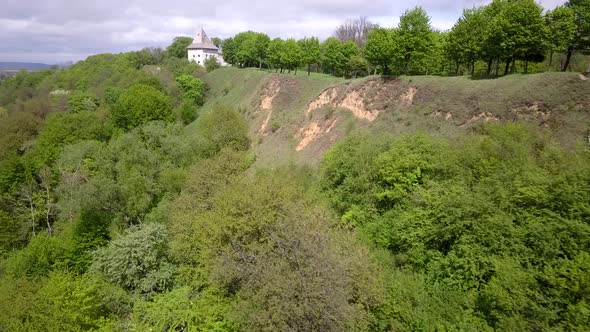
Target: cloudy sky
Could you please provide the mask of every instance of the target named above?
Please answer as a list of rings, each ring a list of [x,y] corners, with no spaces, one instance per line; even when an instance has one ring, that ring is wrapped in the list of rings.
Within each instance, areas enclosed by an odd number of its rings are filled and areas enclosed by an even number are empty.
[[[408,1],[376,0],[295,0],[291,1],[267,0],[100,0],[3,0],[0,6],[0,61],[17,61],[55,63],[80,60],[92,54],[108,52],[120,52],[139,49],[148,46],[167,46],[175,36],[182,35],[193,36],[202,24],[209,36],[229,37],[241,31],[253,30],[267,33],[270,37],[292,37],[317,36],[322,39],[330,36],[336,27],[345,19],[366,16],[372,21],[387,27],[396,26],[399,16],[405,9],[418,5],[426,9],[431,17],[433,27],[441,29],[449,29],[460,15],[463,8],[490,2],[485,0],[412,0]],[[552,8],[564,2],[560,0],[539,0],[545,8]]]

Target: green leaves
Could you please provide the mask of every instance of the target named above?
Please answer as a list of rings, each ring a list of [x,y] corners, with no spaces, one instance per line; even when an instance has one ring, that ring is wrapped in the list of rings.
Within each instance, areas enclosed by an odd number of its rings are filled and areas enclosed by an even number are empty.
[[[171,288],[174,266],[167,261],[167,234],[164,226],[157,224],[146,224],[135,229],[131,228],[125,235],[111,241],[108,246],[97,250],[94,255],[92,270],[100,272],[114,284],[126,289],[143,293],[159,292]]]
[[[390,66],[394,59],[394,50],[396,47],[394,36],[394,32],[388,29],[382,28],[375,28],[369,34],[367,44],[365,50],[365,55],[368,61],[373,65],[382,67],[384,74],[389,74]]]
[[[166,48],[166,50],[169,56],[183,59],[187,58],[187,47],[192,44],[193,40],[192,38],[188,37],[179,36],[174,38],[173,43]]]
[[[590,227],[587,223],[590,188],[587,151],[568,152],[560,150],[532,131],[517,125],[489,125],[482,130],[483,137],[472,135],[459,142],[452,143],[421,135],[413,135],[384,143],[352,136],[326,155],[321,167],[323,188],[341,216],[341,223],[347,228],[355,228],[369,241],[389,251],[398,266],[424,276],[427,282],[447,290],[459,290],[465,294],[474,294],[476,300],[469,308],[482,316],[490,327],[501,329],[528,329],[534,326],[562,327],[579,327],[586,304],[586,295],[579,295],[587,288],[586,265],[581,258],[590,254]]]
[[[116,104],[112,110],[112,115],[113,123],[117,126],[124,129],[131,129],[148,122],[156,120],[160,120],[169,122],[173,120],[172,111],[172,107],[170,98],[160,91],[151,86],[139,84],[132,86],[123,93],[119,98]]]

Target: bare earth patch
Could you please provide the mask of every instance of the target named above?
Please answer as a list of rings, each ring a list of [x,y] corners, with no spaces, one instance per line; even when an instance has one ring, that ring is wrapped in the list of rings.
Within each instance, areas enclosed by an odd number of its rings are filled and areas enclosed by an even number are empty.
[[[309,103],[306,112],[307,115],[317,109],[328,106],[342,108],[351,112],[357,118],[372,122],[383,112],[389,107],[394,106],[407,107],[412,105],[417,91],[416,87],[411,86],[406,89],[400,80],[391,78],[375,78],[356,85],[340,86],[330,88],[324,91],[315,99]]]
[[[452,113],[450,112],[438,111],[434,111],[436,112],[431,113],[431,116],[444,118],[446,120],[450,120],[452,117]]]
[[[482,112],[472,117],[466,122],[459,127],[465,127],[474,123],[481,121],[486,122],[495,121],[499,121],[500,119],[491,113],[487,112]]]
[[[259,129],[258,133],[262,135],[266,135],[266,130],[272,116],[273,110],[272,105],[275,98],[279,93],[281,89],[279,80],[274,79],[269,82],[264,90],[263,98],[261,100],[259,107],[259,111],[267,111],[268,113],[260,128]]]
[[[296,147],[296,151],[300,151],[307,147],[310,144],[319,139],[323,136],[329,134],[335,127],[338,121],[338,118],[331,121],[320,122],[316,121],[312,122],[306,126],[299,129],[295,136],[296,138],[300,140],[298,146]],[[330,142],[334,142],[338,135],[332,135],[329,140]]]
[[[538,120],[542,123],[546,123],[550,119],[551,115],[551,111],[544,104],[537,102],[532,103],[528,104],[512,109],[512,112],[517,119],[528,120],[528,121],[533,120]]]
[[[411,106],[413,103],[413,101],[417,91],[417,88],[412,86],[413,87],[409,87],[407,91],[400,97],[400,103],[405,106]]]

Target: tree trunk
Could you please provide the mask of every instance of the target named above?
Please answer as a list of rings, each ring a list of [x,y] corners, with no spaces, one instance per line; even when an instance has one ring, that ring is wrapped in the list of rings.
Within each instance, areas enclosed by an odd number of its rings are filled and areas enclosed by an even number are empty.
[[[549,67],[551,70],[553,60],[553,56],[554,52],[551,51],[550,53],[549,60]]]
[[[500,63],[500,59],[498,58],[497,57],[494,61],[494,76],[496,76],[497,78],[498,75]]]
[[[493,59],[491,57],[488,61],[487,66],[487,76],[490,76],[492,67],[492,63]]]
[[[512,64],[511,70],[511,74],[514,74],[516,71],[516,59],[513,59]]]
[[[563,72],[567,71],[568,68],[570,64],[571,58],[574,52],[574,50],[572,47],[568,48],[568,49],[565,62],[561,70]]]
[[[504,70],[504,75],[507,75],[510,67],[511,62],[511,58],[508,58],[506,62],[505,71]]]
[[[296,66],[294,72],[295,77],[297,74],[298,67]]]
[[[527,74],[528,74],[528,60],[525,60],[524,67],[524,73]]]
[[[460,63],[458,62],[456,62],[456,64],[455,75],[458,76],[459,74]]]
[[[472,61],[471,64],[471,76],[473,76],[475,71],[475,61]]]
[[[308,76],[310,76],[311,70],[311,64],[308,64]]]

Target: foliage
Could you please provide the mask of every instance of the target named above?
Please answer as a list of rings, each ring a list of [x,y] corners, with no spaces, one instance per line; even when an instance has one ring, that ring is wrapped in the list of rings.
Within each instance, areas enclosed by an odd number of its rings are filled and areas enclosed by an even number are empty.
[[[180,75],[180,76],[176,77],[176,81],[181,88],[184,92],[185,98],[189,100],[198,106],[202,106],[203,102],[204,102],[203,97],[204,83],[200,80],[190,75]]]
[[[375,66],[381,66],[385,75],[389,74],[390,66],[394,58],[395,40],[394,38],[395,32],[382,28],[376,28],[369,33],[365,51],[366,58],[369,63]]]
[[[182,59],[187,58],[187,47],[191,45],[194,39],[187,37],[179,36],[174,38],[173,42],[166,49],[166,51],[170,57],[180,58]]]
[[[136,291],[143,293],[160,292],[170,288],[172,284],[174,266],[167,260],[167,243],[165,226],[157,224],[146,224],[136,229],[131,229],[122,236],[111,241],[106,247],[100,248],[95,252],[91,269],[101,273],[112,283],[127,290]]]
[[[208,289],[202,292],[196,293],[187,287],[180,287],[165,293],[156,295],[152,301],[142,301],[135,304],[134,309],[134,315],[138,329],[144,330],[153,329],[160,331],[174,331],[178,330],[199,331],[238,331],[237,327],[235,323],[226,319],[225,316],[229,310],[229,305],[216,293]]]
[[[218,107],[209,112],[202,114],[195,123],[197,136],[201,143],[200,147],[202,155],[206,157],[211,157],[226,147],[239,151],[244,151],[248,149],[250,145],[250,141],[248,137],[248,126],[239,113],[232,109],[224,107]]]
[[[69,108],[71,112],[76,113],[87,111],[95,111],[98,107],[98,103],[95,97],[87,93],[82,92],[78,92],[73,94],[69,97]]]
[[[581,276],[588,267],[581,261],[587,254],[590,229],[584,221],[588,213],[587,198],[589,194],[587,163],[588,151],[583,150],[573,153],[563,151],[520,125],[486,126],[483,137],[474,137],[453,146],[427,136],[410,136],[376,146],[367,138],[352,138],[336,147],[325,159],[322,166],[322,183],[334,206],[340,213],[343,226],[357,228],[368,240],[390,252],[399,266],[423,274],[429,284],[474,295],[473,302],[468,307],[484,317],[487,325],[496,329],[512,329],[515,325],[528,330],[536,326],[580,328],[580,321],[567,313],[572,306],[585,306],[586,297],[558,282],[563,277],[585,289],[587,279]],[[573,187],[564,183],[577,183]]]
[[[205,67],[207,72],[211,72],[212,71],[220,68],[221,66],[221,65],[217,59],[216,57],[210,57],[206,59],[205,58],[204,65]]]
[[[112,116],[113,122],[117,127],[125,129],[131,129],[148,122],[156,120],[172,121],[172,108],[170,98],[160,91],[153,87],[141,84],[137,84],[132,86],[121,95],[112,110]]]
[[[406,75],[411,72],[416,62],[420,62],[425,56],[428,50],[432,45],[432,30],[430,26],[430,19],[422,8],[418,7],[407,11],[399,18],[401,19],[397,31],[399,52],[403,66]]]

